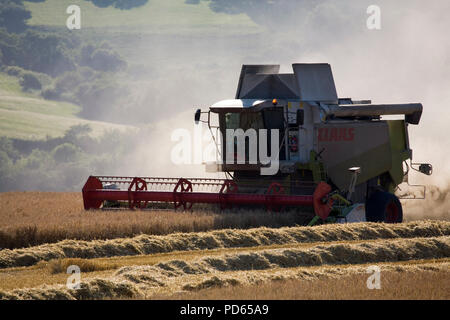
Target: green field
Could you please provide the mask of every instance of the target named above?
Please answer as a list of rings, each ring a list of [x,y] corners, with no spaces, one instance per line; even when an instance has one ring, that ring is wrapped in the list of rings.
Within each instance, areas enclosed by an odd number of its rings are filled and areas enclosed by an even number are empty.
[[[0,73],[0,136],[30,140],[45,139],[47,136],[52,137],[62,136],[67,129],[74,125],[81,124],[89,124],[93,130],[92,135],[99,135],[107,129],[119,129],[123,130],[130,127],[122,125],[113,124],[104,122],[83,120],[77,117],[80,107],[69,103],[45,100],[40,97],[40,96],[22,92],[18,78],[8,75],[4,73]]]
[[[185,0],[150,0],[143,6],[127,10],[121,10],[113,7],[103,8],[97,7],[90,2],[82,0],[47,0],[42,3],[25,2],[26,8],[32,12],[32,18],[28,21],[29,25],[42,26],[65,26],[68,15],[65,11],[69,5],[78,5],[81,10],[81,28],[99,27],[112,29],[111,31],[130,30],[134,29],[140,33],[171,33],[182,34],[195,32],[208,33],[256,32],[260,29],[246,14],[231,15],[213,12],[209,7],[208,1],[202,1],[197,5],[185,4]]]

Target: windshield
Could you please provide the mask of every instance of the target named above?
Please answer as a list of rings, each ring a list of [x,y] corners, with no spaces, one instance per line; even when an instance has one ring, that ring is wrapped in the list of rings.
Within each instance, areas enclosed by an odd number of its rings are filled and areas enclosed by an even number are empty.
[[[270,138],[270,131],[274,129],[279,131],[279,147],[281,145],[280,160],[285,160],[284,147],[282,143],[284,135],[284,118],[282,109],[279,108],[275,109],[270,109],[266,109],[261,112],[235,112],[225,113],[225,129],[230,129],[234,130],[241,129],[245,132],[249,129],[253,129],[256,130],[256,134],[258,146],[259,146],[259,129],[268,129],[267,133]],[[246,159],[248,159],[249,143],[249,139],[245,139],[245,151]],[[267,139],[267,150],[271,150],[271,143],[270,139]],[[224,130],[224,139],[226,139],[226,135]],[[235,138],[234,145],[237,141]]]
[[[242,129],[245,131],[251,128],[258,130],[264,128],[264,122],[262,116],[260,112],[244,112],[240,113],[226,113],[225,118],[226,129]]]

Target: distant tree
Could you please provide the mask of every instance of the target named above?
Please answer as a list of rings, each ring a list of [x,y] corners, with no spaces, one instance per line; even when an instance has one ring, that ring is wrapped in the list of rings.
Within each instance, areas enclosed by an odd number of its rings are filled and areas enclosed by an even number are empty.
[[[66,38],[61,35],[52,33],[44,33],[33,30],[28,30],[21,34],[8,33],[5,29],[0,29],[0,49],[3,55],[3,64],[10,66],[17,66],[24,69],[47,74],[51,76],[56,76],[68,71],[75,69],[74,57],[75,53],[67,47],[72,45]]]
[[[78,100],[77,103],[82,106],[82,111],[80,112],[80,116],[93,120],[108,120],[114,112],[114,108],[116,108],[122,104],[127,100],[131,93],[127,87],[118,84],[113,81],[109,80],[105,77],[90,83],[84,83],[79,86],[75,94]]]
[[[137,7],[145,5],[148,1],[149,0],[116,0],[114,6],[119,9],[124,10],[128,10]]]
[[[8,32],[21,33],[27,28],[26,21],[31,18],[31,12],[27,11],[23,4],[20,0],[2,0],[0,3],[0,27],[4,27]]]
[[[213,11],[232,15],[237,14],[245,14],[249,17],[256,23],[263,26],[280,28],[284,26],[289,26],[292,28],[295,24],[299,23],[299,13],[304,12],[310,12],[317,6],[324,2],[326,0],[317,0],[313,1],[309,0],[279,0],[275,1],[271,0],[210,0],[209,6]],[[200,3],[200,0],[185,0],[185,3],[187,3],[195,5]]]
[[[115,72],[123,69],[126,65],[125,61],[115,52],[113,51],[103,49],[99,49],[92,53],[91,61],[89,66],[96,70],[107,72]]]
[[[11,160],[16,161],[20,156],[18,152],[13,146],[12,140],[6,137],[0,137],[0,151],[2,151],[6,153]],[[1,160],[0,162],[1,164]]]
[[[86,124],[78,124],[80,125],[75,125],[70,127],[65,133],[64,138],[65,141],[75,142],[81,137],[83,137],[89,135],[92,131],[92,129],[90,125]]]
[[[114,51],[111,47],[107,42],[102,42],[99,47],[92,44],[85,45],[80,49],[79,64],[82,66],[86,66],[98,71],[109,72],[114,72],[118,71],[122,69],[126,66],[126,63],[118,53]]]
[[[4,72],[11,76],[22,77],[25,72],[25,70],[19,67],[15,66],[6,66],[8,67],[4,67],[3,70]]]
[[[98,74],[98,72],[97,72],[91,68],[86,66],[82,66],[77,69],[78,73],[83,81],[90,81],[94,79]]]
[[[83,46],[82,47],[80,51],[80,62],[79,60],[80,65],[85,66],[89,66],[89,65],[91,62],[93,52],[97,49],[96,48],[93,44],[90,43]]]
[[[11,169],[13,165],[13,163],[6,152],[1,150],[0,151],[0,179],[3,183],[1,185],[6,184],[6,182],[11,174]],[[0,190],[4,189],[0,186]]]
[[[77,147],[74,145],[70,143],[65,143],[58,146],[52,151],[53,159],[57,162],[61,163],[62,162],[75,162],[78,157],[81,150]]]
[[[3,27],[2,29],[0,26],[0,49],[2,53],[2,63],[5,65],[14,65],[20,55],[20,47],[19,49],[20,36],[16,34],[10,33]]]
[[[149,1],[147,0],[88,0],[86,1],[90,1],[96,6],[102,8],[113,6],[116,8],[123,10],[127,10],[144,5]]]
[[[16,64],[23,68],[48,74],[52,76],[57,76],[67,71],[71,71],[75,69],[74,57],[70,53],[66,46],[65,38],[60,35],[48,33],[42,33],[29,30],[20,38],[20,55]]]
[[[101,8],[105,8],[114,5],[115,0],[88,0],[86,1],[90,1],[96,6]]]
[[[53,87],[50,87],[43,90],[42,89],[41,95],[44,99],[51,100],[59,100],[61,97],[60,93]]]
[[[48,165],[49,165],[49,161],[50,159],[48,153],[42,150],[36,149],[31,150],[33,151],[26,157],[23,157],[23,161],[25,165],[26,169],[31,169],[38,170],[42,167]]]
[[[56,91],[60,94],[61,94],[68,91],[74,91],[74,90],[82,81],[82,80],[79,74],[75,72],[67,72],[56,80],[55,87]]]
[[[42,85],[39,79],[33,73],[27,72],[22,75],[22,79],[20,80],[20,84],[24,90],[28,90],[33,89],[38,90],[42,89]]]

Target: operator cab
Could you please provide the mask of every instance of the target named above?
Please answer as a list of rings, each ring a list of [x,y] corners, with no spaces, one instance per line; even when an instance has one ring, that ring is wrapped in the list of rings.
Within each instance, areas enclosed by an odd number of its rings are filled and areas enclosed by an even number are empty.
[[[292,106],[290,102],[284,100],[272,99],[254,100],[256,99],[237,99],[233,100],[226,100],[218,102],[210,107],[210,112],[218,115],[219,130],[221,139],[218,146],[223,164],[217,171],[236,171],[240,170],[249,171],[259,170],[261,166],[259,155],[261,143],[265,140],[269,157],[273,146],[271,144],[272,130],[278,130],[278,161],[284,161],[292,159],[296,160],[295,155],[298,151],[298,139],[297,135],[299,126],[303,124],[303,112],[297,112],[297,109],[291,111]],[[233,141],[228,141],[230,137],[230,132],[227,136],[227,130],[231,130],[235,132],[241,128],[245,138],[245,159],[237,159],[237,148],[238,138],[234,137]],[[257,163],[250,163],[251,156],[249,153],[252,149],[249,143],[255,143],[256,147]],[[234,163],[226,162],[227,145],[230,150],[234,150]],[[261,138],[261,133],[265,133],[267,138]],[[301,122],[297,122],[297,114]]]

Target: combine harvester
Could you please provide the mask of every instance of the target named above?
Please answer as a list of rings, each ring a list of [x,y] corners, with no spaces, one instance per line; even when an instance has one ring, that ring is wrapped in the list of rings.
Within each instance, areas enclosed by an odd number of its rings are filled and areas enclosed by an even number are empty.
[[[132,209],[137,208],[147,208],[153,203],[173,203],[175,208],[189,209],[196,203],[219,204],[221,208],[249,206],[265,206],[268,210],[279,211],[285,208],[300,207],[314,207],[315,216],[309,224],[366,221],[396,223],[403,221],[402,205],[394,192],[400,183],[407,182],[409,167],[426,175],[432,175],[432,166],[428,164],[416,164],[411,162],[412,156],[408,135],[408,124],[418,125],[423,111],[421,103],[399,104],[372,104],[369,100],[359,101],[338,98],[330,64],[293,64],[293,74],[279,74],[279,65],[243,65],[235,99],[221,101],[211,106],[208,111],[196,110],[195,123],[206,122],[214,138],[214,131],[220,135],[215,141],[219,161],[205,164],[207,172],[224,172],[228,179],[118,177],[90,176],[82,189],[85,209],[99,209],[111,204]],[[256,141],[260,147],[266,142],[269,150],[272,142],[279,146],[276,172],[270,175],[262,175],[261,170],[272,165],[258,156],[255,162],[249,160],[250,143]],[[243,129],[245,157],[236,156],[235,146],[239,140],[239,135],[227,135],[230,130]],[[277,130],[279,141],[265,140],[261,143],[261,134],[264,130],[267,134]],[[385,115],[403,115],[401,119],[391,120],[380,119]],[[228,157],[231,151],[235,155],[231,162]],[[218,121],[218,126],[213,125],[213,115]],[[254,129],[255,134],[251,136],[249,129]],[[207,114],[207,120],[202,120],[203,114]]]

